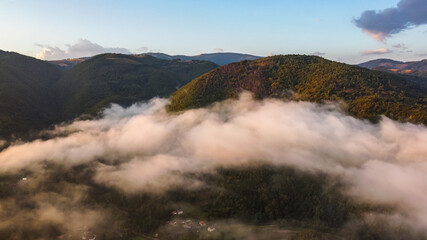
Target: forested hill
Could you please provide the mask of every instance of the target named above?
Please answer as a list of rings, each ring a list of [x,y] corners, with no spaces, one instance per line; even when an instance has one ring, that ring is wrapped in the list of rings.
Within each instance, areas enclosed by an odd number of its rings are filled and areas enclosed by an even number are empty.
[[[95,114],[101,109],[114,102],[125,106],[143,100],[147,100],[157,96],[164,97],[168,96],[182,86],[199,76],[217,67],[215,63],[204,61],[195,61],[165,60],[146,55],[136,56],[117,54],[103,54],[94,57],[79,64],[67,71],[57,84],[57,88],[59,92],[64,119],[71,119],[81,114]]]
[[[56,100],[57,98],[54,86],[61,76],[62,72],[59,67],[43,61],[11,52],[0,51],[0,137],[33,129],[43,128],[60,119],[59,110],[59,106]]]
[[[151,56],[135,56],[116,54],[104,54],[93,57],[76,65],[68,70],[47,62],[15,53],[0,51],[0,140],[15,135],[25,134],[32,130],[39,130],[55,123],[72,119],[82,114],[96,114],[111,103],[118,103],[126,106],[139,101],[147,100],[156,96],[165,97],[170,95],[178,88],[189,82],[193,79],[217,67],[214,63],[206,61],[196,61],[164,60],[155,58]]]
[[[348,112],[355,117],[369,119],[376,122],[382,114],[396,120],[427,124],[426,89],[404,78],[391,74],[331,61],[315,56],[293,55],[269,57],[256,60],[229,64],[199,77],[177,91],[172,98],[168,110],[177,111],[205,106],[214,102],[237,96],[243,90],[252,91],[257,98],[271,97],[318,102],[333,100],[344,100],[348,106]]]

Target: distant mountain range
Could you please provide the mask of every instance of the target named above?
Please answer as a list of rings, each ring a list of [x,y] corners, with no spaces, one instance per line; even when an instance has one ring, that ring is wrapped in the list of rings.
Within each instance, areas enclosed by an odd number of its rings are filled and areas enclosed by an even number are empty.
[[[143,53],[145,54],[140,54],[132,55],[139,57],[145,55],[149,55],[160,59],[167,60],[172,60],[179,59],[185,61],[199,60],[208,61],[212,62],[219,65],[224,65],[235,62],[239,62],[245,60],[254,60],[262,57],[245,54],[233,53],[217,53],[201,54],[196,56],[174,55],[169,55],[162,53]],[[89,57],[84,57],[80,58],[68,59],[48,61],[53,64],[58,65],[66,69],[70,68],[77,64],[89,59]]]
[[[145,54],[149,55],[162,59],[170,60],[175,59],[188,60],[201,60],[210,61],[222,66],[230,63],[243,61],[244,60],[255,60],[260,58],[262,57],[252,55],[236,53],[214,53],[202,54],[194,56],[176,55],[173,56],[162,53],[147,53]]]
[[[418,82],[427,87],[427,59],[419,61],[402,62],[389,59],[378,59],[359,64],[357,65],[359,66],[370,69],[399,74],[410,79]]]
[[[388,69],[389,71],[396,72],[402,71],[404,73],[409,73],[413,71],[427,72],[427,59],[426,59],[419,61],[415,61],[405,62],[397,61],[390,59],[375,59],[377,60],[373,60],[363,63],[357,65],[365,68],[372,69],[373,69],[381,67],[382,68]]]
[[[77,64],[82,62],[90,58],[91,57],[84,57],[80,58],[66,59],[60,60],[56,60],[48,61],[48,62],[59,66],[65,69],[69,69],[71,68]]]

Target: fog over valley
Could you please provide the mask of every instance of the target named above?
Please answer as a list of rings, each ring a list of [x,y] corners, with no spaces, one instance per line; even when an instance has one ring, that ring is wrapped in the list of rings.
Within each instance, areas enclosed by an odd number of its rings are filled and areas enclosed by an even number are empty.
[[[217,170],[255,168],[269,166],[276,168],[286,167],[310,175],[321,174],[328,185],[339,184],[341,193],[357,202],[387,207],[387,211],[364,216],[372,218],[374,214],[378,220],[403,223],[415,232],[427,232],[427,177],[425,173],[427,169],[427,130],[425,126],[397,122],[384,117],[376,124],[348,116],[343,110],[344,104],[333,103],[322,105],[305,102],[285,102],[273,99],[255,101],[249,92],[245,92],[236,100],[227,100],[208,107],[172,114],[166,112],[167,99],[155,99],[126,108],[115,105],[105,110],[101,118],[96,120],[82,120],[59,126],[49,132],[51,139],[12,143],[0,153],[0,168],[3,175],[26,177],[25,186],[21,181],[14,187],[36,193],[29,196],[36,205],[31,212],[20,212],[11,219],[7,213],[13,209],[19,199],[9,199],[0,210],[3,217],[1,227],[3,231],[11,226],[18,226],[25,219],[41,219],[45,222],[62,225],[65,232],[81,219],[85,219],[85,224],[94,229],[101,228],[106,210],[95,202],[88,207],[81,203],[87,196],[94,184],[118,190],[130,195],[148,193],[158,197],[176,189],[183,189],[190,192],[208,188],[216,188],[205,181],[203,176],[218,175]],[[83,181],[69,180],[54,181],[56,174],[76,174],[73,178],[83,173],[74,173],[77,168],[90,178]],[[58,191],[43,191],[47,184]]]

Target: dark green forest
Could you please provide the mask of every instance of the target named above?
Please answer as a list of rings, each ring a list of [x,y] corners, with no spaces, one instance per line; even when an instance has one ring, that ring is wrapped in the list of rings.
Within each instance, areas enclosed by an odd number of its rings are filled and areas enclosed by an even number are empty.
[[[391,228],[387,223],[375,222],[368,222],[362,217],[366,214],[393,214],[393,206],[373,205],[352,199],[342,193],[346,186],[337,179],[332,179],[324,174],[312,174],[285,167],[274,167],[263,165],[234,169],[217,169],[216,173],[190,176],[206,183],[206,187],[191,190],[179,188],[171,189],[163,193],[125,193],[118,189],[93,182],[93,172],[90,165],[81,165],[68,169],[60,165],[46,164],[44,173],[45,177],[41,180],[30,172],[24,170],[19,174],[0,176],[0,199],[9,209],[2,211],[2,219],[17,217],[22,224],[16,224],[0,232],[0,239],[56,239],[59,235],[63,239],[78,239],[83,230],[79,228],[73,233],[68,232],[63,224],[52,222],[37,221],[31,213],[39,210],[44,204],[36,197],[44,194],[48,196],[57,196],[59,200],[51,200],[55,205],[63,207],[64,203],[60,196],[69,196],[77,193],[70,192],[70,186],[85,186],[82,197],[78,200],[68,200],[66,207],[75,211],[91,210],[105,212],[106,221],[101,221],[94,227],[88,230],[95,232],[100,239],[150,239],[157,233],[160,239],[247,239],[252,234],[273,234],[270,228],[290,230],[290,239],[387,239],[391,236],[401,239],[422,239],[422,235],[418,235],[403,226],[398,229]],[[240,234],[241,228],[252,229],[245,237]],[[205,229],[212,225],[218,229],[209,234]],[[17,182],[22,175],[28,177],[27,183]],[[173,215],[176,210],[182,211],[182,215]],[[198,224],[202,220],[207,226]],[[31,181],[37,181],[36,185],[32,184]],[[194,223],[185,227],[188,222]]]
[[[63,69],[56,65],[12,52],[6,52],[0,51],[0,137],[9,138],[12,134],[16,136],[22,136],[32,130],[39,130],[47,127],[52,124],[73,119],[83,114],[87,116],[94,116],[112,103],[128,106],[136,102],[150,99],[157,96],[162,97],[167,97],[177,89],[197,77],[217,67],[215,63],[204,61],[161,60],[148,55],[139,57],[119,54],[104,54],[96,56],[79,64],[68,70]]]
[[[14,133],[19,133],[27,131],[31,129],[40,129],[48,126],[48,125],[61,120],[61,116],[58,114],[60,110],[56,95],[55,84],[63,73],[59,67],[46,62],[14,53],[0,51],[0,137],[6,137]]]
[[[107,107],[112,102],[117,103],[123,106],[128,106],[136,102],[143,100],[147,100],[157,96],[162,97],[167,97],[177,89],[187,83],[191,80],[217,67],[214,63],[203,61],[162,60],[148,55],[143,55],[138,57],[134,56],[115,54],[102,54],[94,57],[82,63],[77,65],[65,73],[63,77],[58,81],[57,86],[60,101],[62,108],[62,115],[64,119],[71,119],[82,114],[96,115],[100,109]]]

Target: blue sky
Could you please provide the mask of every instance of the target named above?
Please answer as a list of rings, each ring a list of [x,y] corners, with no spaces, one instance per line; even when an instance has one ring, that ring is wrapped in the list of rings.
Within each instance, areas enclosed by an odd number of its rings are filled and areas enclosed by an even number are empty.
[[[190,55],[219,51],[248,53],[263,56],[271,54],[318,54],[329,59],[350,63],[356,63],[377,58],[390,58],[400,60],[419,60],[427,57],[427,25],[424,20],[413,23],[409,28],[404,21],[402,29],[387,30],[375,28],[372,24],[374,20],[393,21],[393,16],[389,18],[380,12],[388,8],[404,12],[398,2],[414,2],[415,5],[427,0],[299,0],[265,1],[239,0],[218,0],[214,1],[202,0],[132,0],[74,0],[70,1],[48,0],[0,0],[0,49],[47,59],[69,57],[106,51],[138,53],[148,51]],[[374,10],[378,11],[373,20],[369,16],[361,16],[366,10]],[[421,14],[427,16],[422,7],[412,7],[420,10]],[[356,25],[355,19],[359,19]]]

